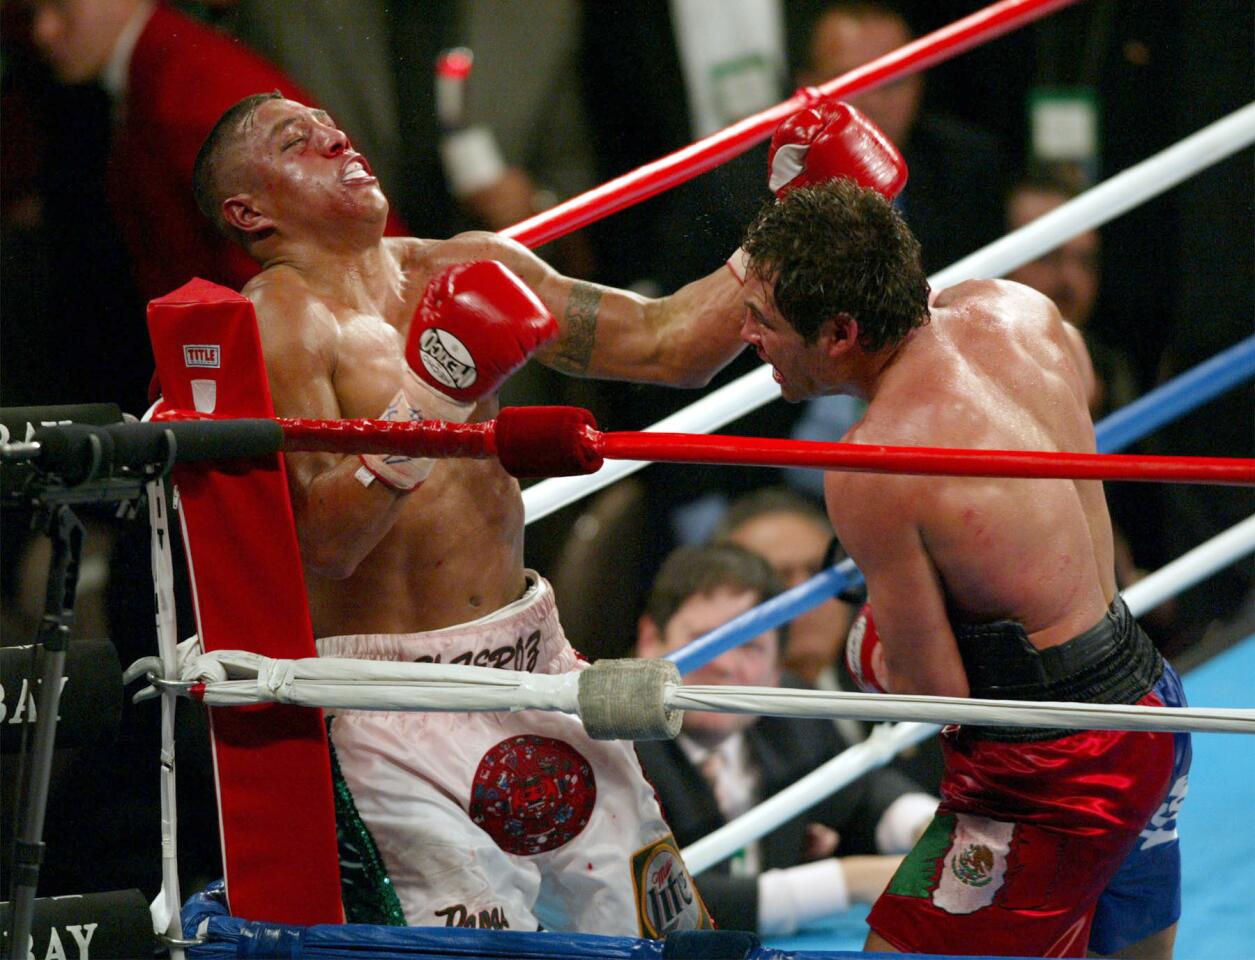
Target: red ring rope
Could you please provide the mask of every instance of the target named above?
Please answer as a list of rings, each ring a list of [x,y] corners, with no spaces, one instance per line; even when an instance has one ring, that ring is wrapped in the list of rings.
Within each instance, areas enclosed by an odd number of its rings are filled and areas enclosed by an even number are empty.
[[[541,449],[570,445],[608,459],[782,467],[804,467],[854,471],[959,476],[1124,480],[1242,485],[1255,485],[1255,459],[904,447],[717,435],[641,432],[602,432],[588,426],[571,432],[568,419],[557,422],[579,408],[528,407],[503,410],[517,425],[512,434]],[[315,420],[279,418],[284,430],[284,450],[293,451],[319,450],[352,453],[394,453],[418,456],[488,458],[496,455],[503,444],[495,423],[448,424],[438,421],[407,423],[366,420]]]
[[[783,119],[815,101],[847,96],[909,76],[1072,4],[1078,0],[1002,0],[817,87],[803,88],[782,103],[584,193],[502,231],[503,235],[533,249],[698,176],[766,139]]]
[[[1151,456],[1039,451],[974,450],[925,447],[902,447],[778,439],[643,432],[618,432],[597,435],[592,441],[597,452],[609,459],[788,467],[809,467],[851,471],[963,476],[1127,480],[1255,485],[1255,459],[1200,457]]]

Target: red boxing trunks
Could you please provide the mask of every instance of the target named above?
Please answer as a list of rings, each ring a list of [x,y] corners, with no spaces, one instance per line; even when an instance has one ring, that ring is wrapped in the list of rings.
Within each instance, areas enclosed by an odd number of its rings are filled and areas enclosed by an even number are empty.
[[[1173,734],[1108,731],[1071,732],[949,726],[942,735],[946,768],[937,816],[869,914],[868,925],[892,945],[905,952],[1000,954],[1058,957],[1085,956],[1095,905],[1171,787],[1175,754]],[[1035,662],[1031,645],[1003,623],[957,632],[975,697],[1165,704],[1154,688],[1164,670],[1162,661],[1118,597],[1103,621],[1090,631],[1046,653],[1045,663]]]

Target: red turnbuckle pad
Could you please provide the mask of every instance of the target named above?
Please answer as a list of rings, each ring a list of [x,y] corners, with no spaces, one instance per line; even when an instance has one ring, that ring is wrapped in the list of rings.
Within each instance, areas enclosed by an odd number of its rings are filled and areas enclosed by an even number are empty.
[[[598,450],[596,422],[591,412],[583,408],[563,406],[504,407],[496,418],[495,435],[498,457],[503,468],[513,476],[522,478],[568,476],[594,473],[602,466],[603,459]]]

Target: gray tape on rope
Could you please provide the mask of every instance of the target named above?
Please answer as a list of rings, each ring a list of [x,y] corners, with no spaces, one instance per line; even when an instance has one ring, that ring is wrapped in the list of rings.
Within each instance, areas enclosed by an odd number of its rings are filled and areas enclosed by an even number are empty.
[[[612,659],[598,661],[579,674],[578,704],[580,716],[590,737],[601,740],[623,739],[638,740],[655,740],[672,739],[679,733],[683,711],[667,709],[664,705],[664,691],[667,684],[680,685],[680,673],[673,662],[653,659]]]

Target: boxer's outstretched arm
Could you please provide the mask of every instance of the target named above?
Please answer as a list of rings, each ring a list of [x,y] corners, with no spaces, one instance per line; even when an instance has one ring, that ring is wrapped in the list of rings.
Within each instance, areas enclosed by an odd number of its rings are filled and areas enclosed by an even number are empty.
[[[393,525],[406,498],[379,482],[366,487],[354,476],[362,465],[358,456],[327,453],[287,453],[284,459],[303,563],[310,572],[335,579],[349,577]],[[325,306],[298,287],[271,280],[245,289],[255,306],[274,408],[277,416],[337,419],[345,416],[333,385],[339,325]],[[379,409],[397,386],[379,370]],[[399,384],[402,373],[401,363],[393,358],[393,379]]]
[[[559,371],[578,376],[692,387],[703,385],[742,350],[739,330],[745,311],[742,287],[725,266],[664,298],[652,299],[629,292],[562,276],[521,245],[489,233],[466,233],[426,248],[423,255],[432,258],[432,270],[460,260],[498,259],[516,273],[535,291],[557,320],[560,335],[536,354],[537,359]]]
[[[742,287],[729,270],[725,268],[694,282],[665,298],[649,299],[624,291],[560,277],[549,282],[550,301],[563,304],[558,317],[562,332],[556,343],[537,356],[549,366],[571,375],[689,387],[702,387],[744,348],[739,333],[745,310]]]

